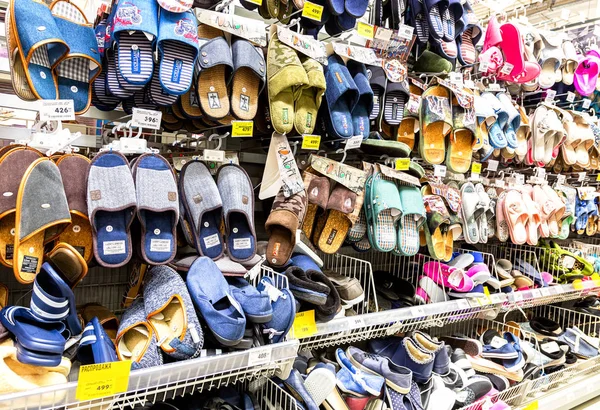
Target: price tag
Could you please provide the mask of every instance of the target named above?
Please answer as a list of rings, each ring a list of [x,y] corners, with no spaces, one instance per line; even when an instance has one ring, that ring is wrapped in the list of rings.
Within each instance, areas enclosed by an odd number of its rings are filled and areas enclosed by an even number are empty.
[[[512,71],[514,67],[514,65],[507,62],[505,62],[500,71],[503,74],[507,75],[511,74]]]
[[[404,39],[411,40],[414,32],[414,27],[403,24],[401,24],[398,30],[398,35],[399,37]]]
[[[232,121],[232,137],[253,137],[253,121]]]
[[[467,300],[461,299],[457,301],[457,305],[459,310],[466,309],[470,308],[470,306]]]
[[[575,93],[569,91],[568,93],[567,91],[566,101],[571,103],[575,101],[575,97],[576,97]]]
[[[302,13],[302,17],[305,17],[320,22],[322,17],[324,6],[312,3],[308,1],[304,2],[304,7]]]
[[[99,364],[86,365],[80,367],[76,393],[76,398],[80,401],[85,401],[118,394],[127,391],[131,365],[131,361],[120,361],[118,362],[111,362]]]
[[[499,161],[495,160],[488,160],[486,169],[489,171],[493,172],[497,171],[499,165]]]
[[[426,316],[425,315],[425,312],[422,306],[416,306],[411,308],[410,309],[411,315],[413,318]]]
[[[293,324],[293,336],[297,339],[313,336],[317,331],[315,319],[315,313],[313,309],[308,311],[298,312],[295,317]]]
[[[600,174],[597,174],[596,181],[600,181]]]
[[[515,176],[516,184],[519,185],[523,185],[525,181],[524,175],[522,174],[516,174]]]
[[[547,297],[552,295],[551,294],[550,288],[546,287],[540,289],[540,292],[543,297]]]
[[[539,298],[541,294],[540,289],[533,289],[531,292],[532,299],[533,298]]]
[[[442,165],[434,165],[434,176],[444,178],[446,175],[446,166]]]
[[[375,33],[375,39],[380,40],[386,42],[390,41],[393,34],[393,31],[389,29],[381,27],[377,27],[377,29]]]
[[[397,170],[404,171],[409,170],[410,164],[410,158],[400,158],[395,160],[395,169]]]
[[[562,285],[555,285],[548,288],[551,294],[557,295],[563,292],[563,288]]]
[[[498,188],[504,188],[505,184],[505,181],[502,179],[496,179],[495,183]]]
[[[475,162],[473,162],[471,168],[471,172],[474,174],[480,174],[481,172],[482,167],[481,163]]]
[[[320,146],[321,136],[317,135],[303,135],[301,149],[310,150],[318,150]]]
[[[220,162],[224,162],[225,158],[225,151],[219,150],[215,150],[205,149],[203,153],[203,160],[206,161]]]
[[[369,39],[373,39],[374,37],[375,27],[372,25],[362,22],[358,22],[357,27],[357,33],[362,37]]]
[[[75,120],[74,103],[72,99],[68,100],[42,100],[42,106],[40,112],[40,120],[44,121],[59,120]]]
[[[552,104],[556,95],[556,91],[550,89],[546,91],[545,102],[549,104]]]
[[[513,299],[515,302],[522,301],[523,299],[523,294],[519,291],[511,293],[513,294]]]
[[[565,183],[566,179],[566,176],[564,175],[560,175],[560,173],[557,177],[557,184],[561,185]]]
[[[353,136],[347,140],[345,145],[344,150],[347,151],[351,149],[356,149],[360,147],[362,143],[363,137],[360,135],[356,136]]]
[[[584,109],[588,109],[589,108],[591,104],[591,100],[587,98],[584,98],[582,102],[582,106]]]
[[[271,362],[271,356],[272,348],[269,346],[265,347],[261,347],[250,349],[248,353],[248,367],[251,367],[264,364]]]
[[[582,182],[584,181],[586,176],[586,172],[579,172],[578,175],[578,182]]]
[[[500,91],[501,89],[500,84],[496,83],[490,83],[489,85],[489,89],[492,91]]]
[[[464,80],[464,87],[470,89],[475,89],[475,84],[473,80]]]
[[[508,341],[498,336],[494,336],[489,344],[493,347],[497,349],[507,344],[508,342]]]
[[[350,328],[353,329],[364,327],[365,325],[364,319],[360,316],[358,315],[348,318],[348,321],[347,319]]]
[[[483,73],[487,73],[489,69],[489,62],[487,61],[484,61],[480,62],[478,70]]]
[[[499,303],[503,301],[503,296],[504,295],[495,293],[491,297],[492,303]]]
[[[462,73],[452,72],[449,74],[450,80],[450,82],[460,88],[463,86],[463,78]]]
[[[161,111],[150,110],[135,108],[133,108],[132,125],[143,128],[158,130],[160,127],[162,115]]]
[[[561,10],[561,17],[560,15],[561,20],[563,20],[568,21],[570,16],[570,10],[567,8]]]

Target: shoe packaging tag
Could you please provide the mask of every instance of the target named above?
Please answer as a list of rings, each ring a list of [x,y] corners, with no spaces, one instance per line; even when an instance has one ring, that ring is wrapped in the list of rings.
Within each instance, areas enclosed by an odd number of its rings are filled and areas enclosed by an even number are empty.
[[[408,101],[406,107],[408,112],[415,115],[419,113],[419,111],[421,103],[421,96],[414,94],[411,93]]]
[[[114,255],[125,254],[126,252],[125,240],[120,240],[118,241],[107,241],[103,243],[103,254],[108,255]]]
[[[491,346],[496,349],[500,348],[508,343],[506,340],[500,337],[496,336],[494,336],[490,343]]]
[[[283,294],[279,289],[269,283],[264,283],[265,287],[265,291],[269,297],[271,302],[272,303],[278,300]]]
[[[591,104],[591,100],[588,98],[584,98],[582,102],[582,107],[583,109],[587,109],[589,108]]]
[[[505,62],[500,71],[501,73],[506,75],[510,75],[514,68],[514,65],[507,62]]]
[[[237,238],[233,240],[233,249],[240,250],[247,249],[251,249],[251,239],[249,238]]]
[[[304,184],[294,156],[286,136],[281,134],[273,133],[271,144],[268,155],[275,155],[281,181],[285,197],[288,198],[295,194],[304,190]]]
[[[200,338],[197,330],[195,326],[196,325],[191,324],[189,327],[190,334],[194,343],[196,344],[200,343],[201,339]]]
[[[220,240],[218,232],[214,234],[209,236],[203,239],[206,248],[210,248],[216,246],[220,244]]]
[[[161,111],[141,109],[137,108],[133,108],[132,123],[133,126],[150,129],[159,130],[160,128],[162,113]],[[128,138],[127,140],[128,144],[133,138]]]
[[[322,175],[327,177],[345,186],[352,191],[359,195],[363,192],[367,174],[365,171],[359,169],[333,160],[326,157],[311,155],[311,165],[315,171]]]
[[[332,42],[327,45],[326,48],[341,56],[368,65],[373,65],[383,67],[383,60],[377,56],[373,49],[342,43]]]
[[[446,166],[442,165],[434,165],[434,176],[444,178],[446,175]]]
[[[278,37],[280,41],[297,51],[317,61],[323,65],[327,65],[327,51],[323,43],[314,39],[312,37],[299,34],[280,25],[272,25],[271,36],[276,27]]]
[[[576,94],[573,92],[569,91],[568,93],[567,91],[566,101],[571,103],[575,101]]]
[[[205,161],[220,162],[224,162],[225,158],[225,151],[219,150],[213,150],[207,149],[203,151],[203,160]]]
[[[545,102],[545,103],[549,104],[553,104],[554,103],[554,99],[556,95],[556,90],[554,90],[548,89],[547,91],[546,89]]]
[[[250,41],[261,47],[267,47],[267,33],[266,26],[263,22],[256,19],[243,17],[231,14],[222,13],[204,9],[199,9],[195,12],[199,23],[206,24],[234,35]]]
[[[169,239],[151,239],[150,242],[150,251],[153,252],[170,252],[172,251],[171,246],[171,240]]]
[[[541,345],[541,350],[545,351],[549,353],[555,353],[561,350],[558,344],[554,341],[551,342],[548,342]]]

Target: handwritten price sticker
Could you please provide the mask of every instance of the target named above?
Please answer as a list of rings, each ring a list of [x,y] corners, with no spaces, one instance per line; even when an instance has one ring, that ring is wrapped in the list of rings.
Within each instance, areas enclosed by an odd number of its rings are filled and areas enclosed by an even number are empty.
[[[306,1],[302,12],[302,17],[305,17],[320,22],[322,17],[324,7],[321,5],[316,4]]]
[[[295,317],[293,324],[293,334],[296,339],[300,339],[314,335],[317,331],[315,319],[315,313],[313,309],[308,311],[298,312]]]
[[[131,361],[122,361],[118,362],[114,362],[81,366],[79,371],[79,375],[76,393],[76,398],[81,401],[91,400],[124,392],[128,389],[128,385],[131,365]]]
[[[40,118],[42,121],[61,120],[75,120],[74,103],[72,99],[68,100],[42,100],[42,107],[40,111]]]
[[[160,127],[162,115],[161,111],[150,110],[135,108],[133,108],[132,125],[143,128],[158,130]]]
[[[232,121],[232,137],[253,137],[253,121]]]
[[[318,150],[320,146],[321,136],[317,135],[303,135],[301,149],[310,150]]]

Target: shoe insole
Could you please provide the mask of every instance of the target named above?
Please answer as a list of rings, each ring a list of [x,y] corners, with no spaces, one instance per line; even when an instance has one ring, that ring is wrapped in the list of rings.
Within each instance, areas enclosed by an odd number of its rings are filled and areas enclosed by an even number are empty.
[[[392,216],[392,209],[385,209],[378,213],[377,218],[377,223],[373,228],[373,234],[371,235],[372,243],[382,252],[388,252],[394,249],[397,241],[394,220]],[[371,228],[368,232],[371,233]]]
[[[58,236],[58,242],[64,242],[74,247],[79,252],[86,262],[92,261],[93,253],[93,237],[91,227],[88,218],[72,212],[71,215],[72,223]]]
[[[230,255],[233,259],[242,260],[246,260],[252,257],[255,253],[255,240],[251,232],[248,220],[244,214],[235,212],[229,213],[229,230],[227,238],[227,247]]]
[[[164,351],[169,352],[174,351],[174,348],[170,346],[171,341],[176,338],[180,338],[184,332],[185,320],[186,316],[183,306],[180,302],[177,295],[175,295],[170,300],[168,304],[159,312],[155,314],[148,319],[156,332],[157,336],[158,344]]]
[[[199,231],[199,236],[197,239],[202,255],[212,258],[215,258],[222,254],[223,250],[223,240],[219,230],[221,221],[221,209],[217,209],[215,210],[204,213],[200,222]]]
[[[324,252],[329,254],[336,253],[342,245],[345,238],[352,225],[346,214],[336,210],[329,210],[325,224],[320,234],[318,242],[319,249]]]
[[[258,100],[260,81],[255,72],[247,67],[240,67],[235,73],[232,80],[231,101],[231,108],[234,116],[242,120],[252,120],[256,115],[258,108]],[[305,91],[302,92],[304,96]],[[316,111],[315,116],[316,119]]]
[[[150,339],[148,331],[144,326],[139,325],[127,331],[119,341],[119,346],[118,346],[120,355],[126,360],[131,360],[137,363],[142,358],[150,342]]]
[[[154,65],[153,58],[153,50],[152,43],[143,32],[137,31],[132,32],[128,31],[122,31],[118,33],[117,54],[117,59],[119,63],[117,68],[122,78],[128,83],[144,85],[149,81],[152,75]]]
[[[445,149],[444,130],[447,124],[440,122],[435,122],[424,128],[421,136],[423,149],[422,150],[423,159],[431,164],[440,164],[444,161]]]
[[[282,266],[288,261],[291,256],[295,239],[295,232],[291,232],[288,229],[281,226],[272,226],[270,235],[267,246],[266,257],[269,263],[276,266]]]
[[[198,51],[190,45],[174,40],[163,40],[161,43],[161,57],[159,65],[159,74],[161,85],[168,93],[181,95],[187,91],[191,86],[194,68],[194,62]],[[207,71],[217,67],[224,71],[224,66],[208,68]],[[205,73],[204,79],[211,79],[210,75]],[[202,69],[200,76],[204,71]]]
[[[164,212],[157,212],[146,210],[141,210],[140,215],[141,219],[145,222],[145,231],[142,244],[144,248],[144,252],[147,258],[151,261],[158,264],[163,263],[170,259],[176,246],[175,239],[172,231],[175,224],[175,216],[172,211]]]
[[[7,267],[12,267],[13,265],[14,244],[15,222],[15,212],[13,211],[1,218],[0,221],[0,263]]]
[[[96,241],[97,254],[104,263],[110,265],[116,265],[124,263],[130,257],[131,251],[131,240],[127,231],[128,229],[126,220],[129,209],[114,212],[102,211],[97,211],[95,215],[95,223],[97,228]]]
[[[471,164],[472,155],[473,133],[469,130],[464,129],[454,131],[453,138],[451,136],[448,150],[448,166],[453,172],[462,173],[468,172]]]

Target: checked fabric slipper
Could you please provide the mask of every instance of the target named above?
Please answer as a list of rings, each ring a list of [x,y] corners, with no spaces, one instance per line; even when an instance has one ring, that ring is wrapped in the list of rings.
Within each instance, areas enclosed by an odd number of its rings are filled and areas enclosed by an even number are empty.
[[[353,123],[352,112],[360,97],[360,92],[358,88],[340,56],[333,54],[328,57],[328,64],[325,69],[325,75],[327,87],[325,92],[327,109],[329,116],[327,123],[334,138],[349,138],[355,135],[359,130],[354,130]]]
[[[367,231],[370,243],[373,247],[381,252],[390,252],[396,247],[397,241],[397,234],[395,225],[396,221],[402,212],[402,206],[398,188],[394,182],[384,179],[380,173],[377,173],[366,180],[365,193],[366,215],[368,223],[368,229]]]
[[[185,164],[181,170],[179,181],[179,191],[181,204],[194,245],[199,255],[217,259],[223,255],[225,248],[222,236],[219,230],[223,211],[223,203],[217,186],[208,168],[204,163],[197,161],[192,161]]]
[[[308,80],[307,84],[301,87],[300,95],[295,104],[295,129],[300,134],[311,134],[314,130],[318,113],[326,87],[326,79],[325,81],[323,66],[315,60],[307,57],[301,57],[302,65],[306,72]]]
[[[174,257],[177,249],[176,238],[176,228],[179,217],[179,202],[178,198],[176,176],[168,161],[159,155],[151,154],[145,154],[137,158],[132,167],[132,173],[135,184],[137,203],[137,215],[141,225],[141,255],[146,262],[153,265],[169,263]]]
[[[317,244],[320,250],[329,254],[335,253],[339,250],[351,227],[352,223],[348,217],[354,210],[356,199],[356,194],[349,189],[339,183],[332,191],[328,199],[326,209],[326,213],[321,215],[320,218],[324,218],[325,222],[317,241]]]
[[[409,186],[399,186],[398,188],[402,210],[400,218],[398,220],[398,230],[397,245],[396,249],[404,256],[413,256],[419,251],[419,231],[421,227],[426,221],[426,211],[418,188]]]
[[[159,20],[159,28],[157,42],[157,48],[159,56],[159,76],[161,85],[168,94],[179,95],[185,94],[191,88],[194,70],[199,51],[198,46],[198,25],[194,12],[175,13],[161,9]],[[203,57],[204,61],[209,57]],[[201,63],[202,68],[206,67]]]
[[[25,172],[18,190],[16,206],[15,223],[13,272],[20,283],[27,284],[32,283],[41,268],[44,254],[44,245],[54,240],[71,222],[71,218],[60,172],[56,164],[48,158],[39,158],[30,165]]]
[[[83,12],[75,5],[69,1],[61,0],[55,0],[50,7],[58,28],[63,35],[70,51],[54,68],[54,72],[57,82],[59,99],[73,99],[75,114],[82,114],[90,108],[92,93],[92,84],[102,70],[100,55],[94,30],[89,24]]]
[[[374,94],[369,83],[367,70],[364,64],[357,62],[353,60],[349,60],[347,68],[355,83],[359,92],[359,98],[352,111],[352,116],[354,135],[362,135],[364,139],[368,138],[370,131],[370,127],[369,120],[373,107]]]
[[[91,162],[87,183],[87,194],[88,214],[92,226],[94,255],[99,264],[105,267],[119,267],[127,264],[132,255],[132,245],[130,227],[134,217],[137,204],[135,186],[127,160],[122,154],[110,151],[99,153]]]
[[[77,357],[82,365],[98,364],[118,361],[115,346],[112,341],[105,332],[97,317],[94,317],[85,327],[77,351]]]
[[[266,70],[264,56],[261,50],[248,41],[238,38],[232,40],[233,73],[231,79],[232,83],[231,96],[231,109],[234,116],[242,120],[251,120],[255,117],[258,110],[258,98],[265,85],[266,77]]]

